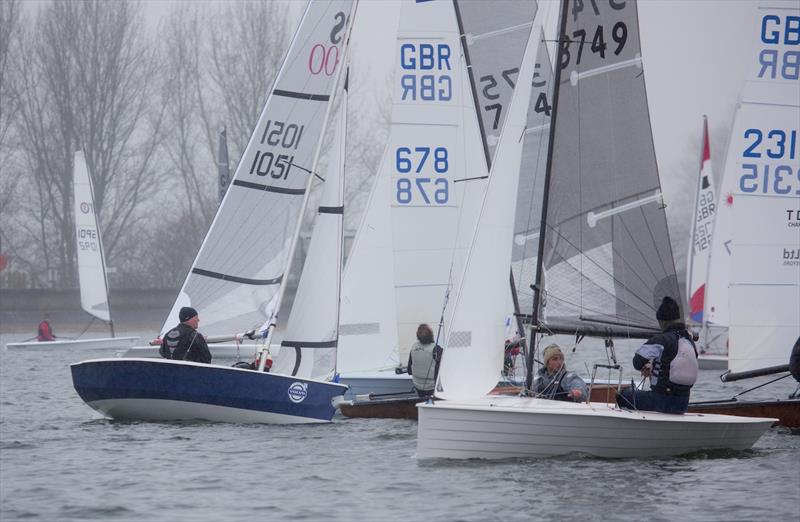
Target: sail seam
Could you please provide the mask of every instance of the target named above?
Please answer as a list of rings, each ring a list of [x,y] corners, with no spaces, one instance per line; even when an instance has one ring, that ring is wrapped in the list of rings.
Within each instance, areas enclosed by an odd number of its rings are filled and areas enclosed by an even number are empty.
[[[280,343],[282,347],[307,348],[336,348],[338,345],[338,340],[326,341],[288,341],[284,340]]]

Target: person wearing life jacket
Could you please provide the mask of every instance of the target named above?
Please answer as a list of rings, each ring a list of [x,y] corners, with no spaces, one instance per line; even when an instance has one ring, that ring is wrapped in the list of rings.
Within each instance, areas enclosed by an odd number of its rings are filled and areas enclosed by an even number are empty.
[[[51,327],[49,323],[49,314],[45,314],[44,319],[40,322],[38,326],[38,330],[37,341],[43,342],[46,341],[53,341],[56,339]]]
[[[413,384],[420,397],[428,397],[433,395],[443,350],[434,340],[432,329],[426,324],[419,324],[416,334],[417,340],[412,346],[409,356],[407,371],[412,377]]]
[[[681,414],[687,411],[692,386],[696,383],[698,372],[697,349],[682,319],[678,302],[666,295],[658,308],[656,316],[662,331],[651,338],[636,351],[633,360],[633,367],[640,371],[642,376],[650,378],[651,388],[648,392],[631,388],[623,390],[617,398],[618,405],[631,409]]]
[[[533,386],[533,390],[537,397],[547,399],[582,402],[588,398],[588,390],[583,379],[573,372],[567,372],[563,353],[558,345],[552,343],[543,351],[543,367],[537,372],[537,376]]]
[[[197,311],[191,307],[182,307],[179,312],[180,323],[165,334],[159,351],[161,356],[166,359],[181,360],[205,363],[210,363],[212,358],[210,351],[204,337],[197,330],[199,319]]]

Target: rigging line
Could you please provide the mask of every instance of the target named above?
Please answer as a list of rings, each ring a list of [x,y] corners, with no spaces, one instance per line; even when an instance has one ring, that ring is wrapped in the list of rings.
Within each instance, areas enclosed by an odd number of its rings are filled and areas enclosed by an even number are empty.
[[[585,280],[606,295],[616,297],[614,293],[609,292],[597,283],[591,281],[588,277],[578,270],[579,269],[568,262],[568,261],[561,253],[554,250],[550,253],[555,255],[562,259],[564,264],[566,264],[576,273],[580,276],[582,281]],[[611,280],[618,283],[624,289],[629,291],[622,281],[617,281],[613,276],[598,265],[599,269],[609,275]],[[558,299],[557,295],[552,292],[547,292],[547,296]],[[584,306],[573,303],[569,303],[581,310]],[[588,308],[586,309],[602,315],[608,315]],[[652,305],[647,304],[645,301],[641,301],[646,304],[648,308],[653,309]],[[583,295],[582,290],[580,295]]]
[[[479,180],[487,179],[489,178],[488,174],[483,176],[475,176],[466,178],[454,179],[452,183],[456,183],[468,181]]]
[[[506,27],[492,31],[475,35],[468,33],[465,35],[468,42],[472,42],[504,35],[510,33],[525,29],[531,28],[533,24],[533,21],[525,23]]]
[[[581,250],[565,236],[554,229],[554,233],[568,245],[580,253],[581,259],[585,258],[589,261],[598,269],[609,276],[610,280],[614,282],[630,293],[653,311],[655,307],[630,290],[623,280],[616,277],[605,268]],[[554,247],[550,252],[551,255],[556,254],[562,260],[577,271],[576,267],[569,263],[568,258]],[[612,255],[616,253],[626,266],[628,263],[624,256],[619,251],[614,249],[613,242],[611,247]],[[639,277],[640,282],[648,286],[644,280]],[[632,271],[633,274],[638,276],[637,271]],[[578,272],[585,278],[582,271]]]

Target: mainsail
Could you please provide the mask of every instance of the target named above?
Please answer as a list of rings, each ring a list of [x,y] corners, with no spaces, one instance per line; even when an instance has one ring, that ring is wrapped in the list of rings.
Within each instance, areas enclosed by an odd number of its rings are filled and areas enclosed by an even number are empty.
[[[451,2],[404,2],[401,7],[395,51],[396,67],[394,76],[390,136],[366,211],[348,261],[343,284],[339,358],[340,371],[373,370],[405,363],[419,323],[429,323],[435,327],[442,315],[448,292],[461,272],[487,171],[465,59],[462,54],[455,12]]]
[[[81,301],[82,308],[88,313],[102,320],[111,323],[111,318],[108,295],[108,287],[102,243],[95,209],[91,179],[83,151],[76,151],[74,155],[73,185],[74,191],[74,210],[77,244],[77,256]],[[111,329],[113,337],[113,324]]]
[[[511,95],[517,82],[523,54],[537,9],[537,2],[521,2],[517,0],[497,0],[490,2],[462,1],[454,0],[466,60],[473,94],[481,117],[480,123],[489,167],[508,113]]]
[[[334,0],[328,2],[312,1],[308,5],[256,126],[237,168],[232,181],[162,331],[175,325],[180,307],[190,305],[197,309],[201,318],[203,333],[207,335],[227,335],[265,326],[277,313],[281,289],[295,244],[301,216],[315,169],[321,139],[335,86],[340,73],[353,0]]]
[[[704,315],[710,327],[727,327],[730,323],[729,304],[731,300],[729,289],[731,278],[732,247],[736,213],[736,194],[740,192],[739,186],[743,163],[753,164],[757,160],[761,166],[765,161],[782,159],[782,149],[790,150],[792,131],[797,129],[797,119],[791,120],[792,110],[784,107],[796,105],[800,96],[797,65],[791,66],[797,58],[798,38],[791,38],[790,24],[797,12],[796,3],[771,0],[759,4],[751,38],[754,43],[753,52],[748,61],[748,73],[734,121],[718,197],[708,273]],[[785,133],[784,141],[776,145],[778,149],[761,152],[757,148],[768,146],[774,141],[780,141],[781,132]],[[792,176],[776,171],[783,178]],[[778,122],[789,122],[780,128]],[[759,166],[763,170],[771,167]]]
[[[793,345],[800,337],[800,124],[800,77],[797,59],[800,54],[800,40],[797,36],[800,10],[796,2],[770,2],[761,3],[758,12],[758,41],[751,65],[756,79],[745,85],[735,123],[726,167],[723,197],[725,214],[720,212],[714,234],[726,234],[731,248],[724,253],[721,267],[729,276],[730,286],[712,286],[713,294],[727,293],[729,305],[727,318],[729,326],[729,370],[738,372],[786,364]],[[713,250],[714,272],[718,269],[717,251]]]
[[[636,2],[604,2],[562,3],[562,9],[557,81],[554,103],[556,107],[551,124],[550,145],[538,261],[537,288],[541,291],[533,307],[541,328],[558,333],[580,332],[598,335],[647,335],[658,328],[654,313],[663,296],[669,295],[682,302],[674,266],[651,133],[643,73]]]
[[[701,160],[697,186],[693,223],[689,246],[686,281],[690,320],[697,324],[703,324],[705,285],[709,262],[709,255],[716,204],[714,189],[714,183],[710,152],[707,117],[704,116]]]

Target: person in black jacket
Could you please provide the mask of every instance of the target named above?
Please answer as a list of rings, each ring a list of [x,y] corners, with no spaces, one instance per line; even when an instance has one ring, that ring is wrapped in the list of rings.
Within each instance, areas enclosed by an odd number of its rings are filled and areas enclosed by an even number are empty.
[[[697,378],[698,370],[697,351],[691,336],[681,318],[679,306],[675,300],[668,296],[663,298],[656,315],[662,331],[651,338],[636,351],[633,360],[633,366],[645,377],[650,377],[651,389],[647,391],[625,389],[616,400],[619,405],[627,408],[668,413],[684,413],[688,407],[691,389]]]
[[[212,358],[210,351],[204,337],[196,330],[200,320],[197,311],[190,307],[182,307],[179,313],[179,318],[181,322],[164,336],[159,352],[162,357],[168,359],[190,361],[204,363],[210,363]]]

